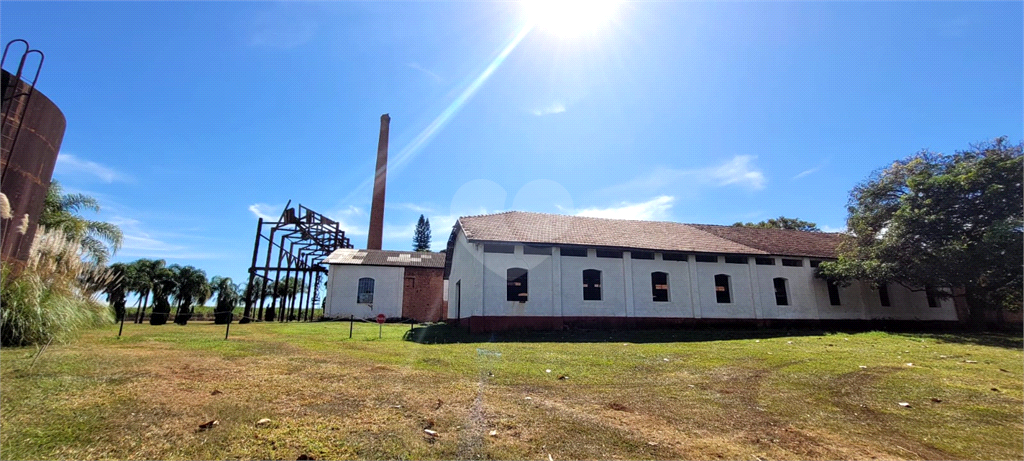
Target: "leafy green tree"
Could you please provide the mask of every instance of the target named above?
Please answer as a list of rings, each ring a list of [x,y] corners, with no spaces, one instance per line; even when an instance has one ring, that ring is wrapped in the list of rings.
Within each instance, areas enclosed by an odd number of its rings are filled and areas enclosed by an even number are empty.
[[[816,223],[810,222],[795,218],[788,218],[781,216],[776,219],[770,219],[756,223],[748,222],[747,223],[737,222],[731,226],[736,227],[761,228],[772,229],[786,229],[813,232],[820,232],[821,230],[817,227]]]
[[[225,324],[229,322],[231,318],[230,314],[234,309],[236,305],[241,298],[239,287],[234,284],[231,278],[227,277],[214,276],[210,282],[211,287],[217,294],[217,298],[215,310],[215,324]]]
[[[851,191],[847,226],[854,237],[841,247],[838,261],[820,264],[818,276],[841,284],[856,279],[900,284],[915,290],[945,287],[962,292],[969,307],[971,323],[976,327],[983,326],[987,309],[1021,309],[1024,280],[1024,205],[1022,144],[1012,145],[1000,138],[952,155],[935,154],[925,151],[878,170]]]
[[[431,233],[429,220],[427,219],[421,213],[415,231],[413,249],[418,252],[430,252],[430,247]]]
[[[44,203],[44,207],[39,219],[39,224],[49,229],[60,230],[70,239],[77,241],[89,257],[97,263],[105,263],[122,245],[123,235],[118,226],[106,222],[89,220],[77,214],[83,210],[100,211],[99,203],[95,198],[81,194],[64,194],[62,187],[58,181],[54,180],[50,185]]]
[[[178,308],[175,317],[175,324],[186,325],[193,312],[192,306],[196,303],[203,304],[210,296],[212,290],[204,271],[190,265],[185,266],[171,265],[172,269],[175,273],[175,289],[173,293],[178,304]]]

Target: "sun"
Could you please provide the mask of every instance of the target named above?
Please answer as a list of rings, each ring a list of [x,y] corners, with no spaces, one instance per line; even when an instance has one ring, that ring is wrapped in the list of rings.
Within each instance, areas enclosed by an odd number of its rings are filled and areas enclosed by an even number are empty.
[[[572,37],[595,32],[614,18],[620,2],[616,0],[524,0],[523,4],[530,22],[539,29],[565,37]]]

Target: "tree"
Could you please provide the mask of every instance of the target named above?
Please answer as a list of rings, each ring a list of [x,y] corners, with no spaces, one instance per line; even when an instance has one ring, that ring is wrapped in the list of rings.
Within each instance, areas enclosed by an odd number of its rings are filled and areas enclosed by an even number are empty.
[[[234,309],[241,296],[239,287],[234,284],[231,278],[216,276],[210,280],[210,285],[217,294],[217,300],[215,310],[215,324],[225,324],[230,322],[231,318],[230,314]]]
[[[124,236],[118,226],[106,222],[89,220],[77,215],[81,210],[86,209],[100,212],[99,202],[94,198],[83,194],[64,194],[62,187],[58,181],[51,181],[44,203],[44,207],[39,219],[39,224],[49,229],[60,230],[71,239],[78,242],[89,257],[97,263],[103,263],[120,248]]]
[[[749,223],[736,222],[731,226],[736,227],[762,228],[779,229],[786,229],[813,232],[821,232],[816,223],[810,222],[795,218],[788,218],[781,216],[776,219],[770,219],[756,223],[747,222]]]
[[[153,305],[150,321],[150,325],[162,325],[166,323],[170,315],[171,306],[168,299],[174,292],[176,285],[176,275],[174,271],[169,268],[160,265],[150,276]],[[163,259],[158,261],[146,260],[149,261],[163,263]]]
[[[170,267],[175,273],[175,285],[174,296],[179,305],[174,322],[185,326],[193,314],[192,305],[196,303],[203,304],[211,295],[212,290],[204,271],[191,265],[185,266],[174,265]]]
[[[870,280],[879,283],[898,283],[915,290],[950,288],[963,295],[969,307],[971,323],[978,328],[984,324],[986,310],[1021,309],[1024,259],[1024,192],[1022,188],[1022,144],[1009,145],[1004,137],[952,155],[936,154],[924,151],[877,171],[851,191],[848,207],[849,215],[847,225],[854,238],[841,246],[838,261],[820,264],[818,277],[845,284],[852,279]]]
[[[115,263],[110,266],[109,270],[112,277],[111,281],[104,290],[107,294],[107,300],[114,309],[116,321],[121,322],[126,313],[126,294],[128,290],[128,282],[130,278],[128,272],[133,269],[130,265],[123,263]]]
[[[429,220],[427,219],[421,214],[416,227],[414,239],[414,251],[421,252],[430,252],[430,247],[431,233]]]
[[[127,272],[128,277],[127,286],[128,291],[137,293],[139,297],[137,313],[135,323],[142,323],[144,320],[145,312],[151,292],[153,292],[155,284],[157,281],[157,275],[166,265],[165,260],[138,259],[130,264],[130,268]]]

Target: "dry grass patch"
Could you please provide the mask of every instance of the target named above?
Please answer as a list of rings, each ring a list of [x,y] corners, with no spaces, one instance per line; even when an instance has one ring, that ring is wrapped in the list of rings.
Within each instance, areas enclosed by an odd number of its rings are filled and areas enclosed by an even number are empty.
[[[35,348],[0,349],[0,448],[5,458],[148,459],[538,459],[821,459],[1018,459],[1023,457],[1022,384],[1024,361],[1019,339],[865,333],[846,335],[770,332],[722,332],[717,340],[706,332],[592,332],[555,334],[472,337],[453,331],[442,345],[405,341],[409,326],[386,325],[379,341],[376,325],[356,325],[352,340],[344,323],[235,325],[230,341],[223,341],[223,327],[192,322],[187,327],[135,325],[118,341],[111,330],[92,330],[74,344],[51,346],[30,369]],[[214,419],[220,423],[206,430],[198,426]]]

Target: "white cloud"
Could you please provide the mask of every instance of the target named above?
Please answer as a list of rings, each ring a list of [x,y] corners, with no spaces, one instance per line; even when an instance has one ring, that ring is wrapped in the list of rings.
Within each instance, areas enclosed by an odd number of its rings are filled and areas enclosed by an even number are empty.
[[[640,220],[669,220],[669,211],[674,203],[675,198],[671,196],[663,195],[641,203],[634,204],[623,202],[616,206],[605,208],[600,208],[594,207],[581,210],[576,213],[577,216],[583,216],[603,218]]]
[[[431,77],[435,82],[439,83],[442,81],[441,77],[437,74],[423,67],[417,63],[413,62],[407,64],[408,67],[419,71]]]
[[[553,102],[553,103],[545,107],[533,110],[532,113],[537,116],[539,116],[562,113],[566,111],[566,108],[564,104],[560,102]]]
[[[345,232],[347,236],[364,236],[368,235],[368,214],[364,209],[351,205],[345,208],[332,211],[324,215],[338,223],[340,228]]]
[[[422,206],[411,203],[395,203],[386,205],[390,209],[402,209],[420,213],[431,213],[432,209]]]
[[[131,182],[132,178],[113,169],[98,163],[80,158],[72,154],[66,153],[59,153],[55,168],[56,173],[62,175],[86,175],[95,177],[106,183],[112,183],[116,181],[125,182]]]
[[[696,193],[698,187],[712,187],[739,186],[754,190],[762,189],[766,181],[763,172],[752,163],[755,157],[740,155],[720,165],[691,169],[679,169],[660,167],[644,175],[620,184],[610,186],[600,190],[601,194],[614,197],[651,195],[660,191],[679,191],[678,184],[687,184],[688,188],[684,193]]]
[[[755,190],[764,188],[765,178],[762,172],[752,165],[752,162],[756,157],[745,155],[739,155],[723,165],[710,169],[706,172],[720,185],[740,184]]]
[[[846,233],[848,230],[846,226],[833,227],[828,225],[822,225],[818,227],[822,232],[835,233]]]
[[[822,166],[821,167],[820,165],[813,168],[805,170],[799,173],[792,178],[793,179],[799,179],[814,173],[820,170]]]
[[[249,206],[248,209],[257,217],[266,220],[276,220],[281,216],[280,213],[283,207],[275,205],[271,205],[263,203],[257,203]]]
[[[213,259],[226,257],[224,255],[202,251],[183,244],[173,243],[164,240],[165,236],[175,238],[174,234],[155,235],[147,230],[142,222],[136,219],[119,216],[111,217],[109,222],[116,225],[122,230],[123,235],[122,248],[115,254],[120,257],[154,258],[159,259]],[[178,238],[183,238],[179,234]]]

